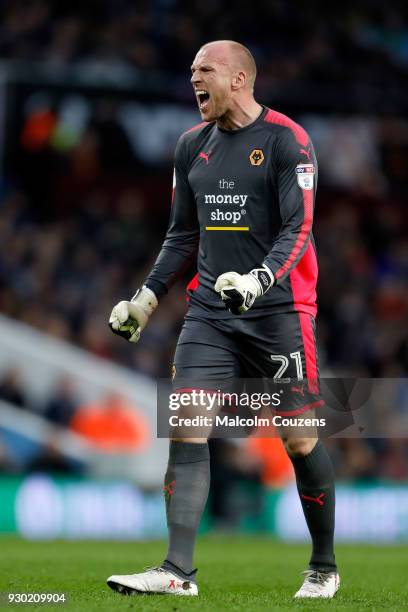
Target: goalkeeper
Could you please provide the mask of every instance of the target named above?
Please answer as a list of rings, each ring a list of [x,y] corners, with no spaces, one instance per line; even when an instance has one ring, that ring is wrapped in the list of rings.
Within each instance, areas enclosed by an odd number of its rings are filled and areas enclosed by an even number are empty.
[[[303,380],[316,401],[305,401],[304,393],[298,393],[287,413],[297,414],[322,405],[318,390],[318,371],[315,334],[317,263],[312,228],[317,175],[317,164],[311,141],[303,128],[282,114],[259,104],[252,96],[257,69],[248,48],[232,41],[216,41],[202,47],[193,61],[191,81],[203,122],[182,135],[176,147],[172,206],[168,231],[158,258],[143,286],[130,301],[123,301],[114,307],[109,322],[113,331],[131,342],[136,342],[160,300],[190,262],[196,260],[198,273],[188,286],[189,306],[174,357],[175,383],[196,378],[231,381],[237,377]],[[124,593],[144,592],[183,595],[198,595],[193,556],[197,528],[207,499],[210,478],[208,445],[206,438],[188,439],[171,439],[165,486],[169,545],[166,558],[160,567],[129,575],[114,575],[107,580],[110,587]],[[339,579],[333,549],[335,496],[333,467],[324,446],[318,439],[288,435],[282,438],[294,468],[299,495],[312,543],[312,553],[303,583],[295,596],[299,598],[332,598],[338,589]]]

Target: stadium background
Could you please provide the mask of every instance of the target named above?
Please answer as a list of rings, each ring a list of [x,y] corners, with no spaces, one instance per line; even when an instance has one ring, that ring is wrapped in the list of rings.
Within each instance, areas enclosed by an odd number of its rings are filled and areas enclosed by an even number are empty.
[[[404,378],[408,371],[407,296],[408,246],[407,236],[408,152],[408,26],[406,5],[395,1],[391,7],[380,2],[307,3],[258,2],[254,11],[243,1],[230,2],[159,0],[148,2],[109,0],[85,2],[1,1],[0,42],[0,141],[1,177],[0,232],[0,532],[32,538],[162,539],[165,529],[161,479],[166,459],[166,442],[155,440],[155,378],[169,376],[175,343],[186,308],[184,288],[193,271],[175,287],[159,308],[135,349],[111,334],[106,323],[113,304],[132,295],[155,259],[168,222],[173,152],[178,135],[199,120],[189,81],[189,67],[199,45],[216,38],[235,38],[251,48],[258,64],[257,99],[298,120],[312,134],[320,166],[315,234],[320,264],[318,336],[322,375]],[[290,468],[277,441],[213,442],[214,479],[203,531],[267,533],[284,539],[304,541],[306,536]],[[392,542],[408,540],[408,444],[403,438],[343,439],[328,441],[339,481],[338,538],[345,541]],[[408,401],[402,392],[399,407],[406,421]]]

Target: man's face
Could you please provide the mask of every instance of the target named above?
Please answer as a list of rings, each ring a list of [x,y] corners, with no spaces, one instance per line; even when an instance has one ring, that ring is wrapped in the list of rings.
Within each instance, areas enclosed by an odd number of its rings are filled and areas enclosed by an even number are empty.
[[[232,80],[233,76],[231,68],[224,54],[214,49],[207,49],[205,47],[198,52],[191,67],[192,73],[191,82],[193,86],[197,100],[201,116],[204,121],[213,121],[218,119],[224,115],[230,107],[232,92]]]

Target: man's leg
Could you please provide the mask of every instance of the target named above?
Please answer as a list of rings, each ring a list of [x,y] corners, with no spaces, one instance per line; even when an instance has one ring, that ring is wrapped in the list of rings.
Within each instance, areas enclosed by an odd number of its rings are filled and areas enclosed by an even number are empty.
[[[324,411],[324,402],[320,395],[314,318],[304,313],[282,313],[254,320],[251,326],[245,324],[245,366],[252,376],[265,377],[271,381],[271,389],[276,389],[276,384],[287,382],[277,413],[287,417],[301,414],[305,417],[314,416],[312,409]],[[334,474],[330,459],[323,445],[317,438],[316,432],[310,427],[305,431],[279,431],[295,470],[297,485],[304,514],[311,535],[313,547],[309,567],[305,581],[295,597],[333,597],[339,584],[333,548],[335,507]],[[322,416],[325,412],[319,412],[318,416]]]
[[[306,521],[312,540],[312,553],[309,565],[310,569],[326,572],[335,572],[337,568],[334,553],[335,499],[334,472],[331,460],[322,442],[312,438],[289,438],[285,442],[285,447],[294,467],[298,492]]]
[[[209,449],[206,441],[212,427],[194,429],[189,436],[184,435],[182,428],[174,430],[171,435],[168,465],[165,478],[164,490],[169,538],[169,544],[166,558],[161,567],[130,575],[112,576],[107,581],[111,588],[122,593],[154,593],[184,595],[198,595],[193,566],[193,557],[196,535],[201,517],[204,510],[209,490],[210,478]],[[173,388],[176,393],[178,389],[201,388],[214,389],[221,380],[228,389],[228,381],[239,375],[239,365],[231,335],[227,330],[219,329],[205,321],[196,319],[187,319],[183,327],[176,350],[173,371]],[[179,410],[179,416],[190,417],[206,411],[206,407],[192,404]],[[217,412],[213,409],[212,416]]]
[[[166,511],[169,536],[169,544],[166,559],[162,567],[175,570],[182,576],[194,579],[193,564],[193,557],[196,534],[203,511],[207,500],[210,482],[210,467],[208,443],[205,439],[197,443],[189,440],[170,440],[169,458],[165,481],[164,491],[166,503]]]
[[[179,434],[182,429],[175,432],[174,439],[170,441],[169,458],[164,487],[169,541],[168,552],[162,567],[177,571],[180,576],[194,578],[193,565],[194,546],[199,523],[207,500],[210,484],[210,459],[207,438],[211,432],[211,427],[205,428],[194,429],[195,438],[186,438]],[[174,358],[173,389],[196,387],[212,390],[220,387],[220,381],[225,385],[239,373],[239,367],[231,337],[227,330],[219,329],[205,321],[187,320],[181,333]],[[199,407],[185,407],[180,415],[192,417],[198,414],[215,417],[216,409],[208,413],[205,406]]]
[[[198,595],[198,589],[195,580],[196,572],[193,568],[193,558],[196,534],[208,495],[210,480],[209,450],[207,440],[205,439],[170,440],[169,460],[165,478],[164,492],[166,504],[166,511],[169,539],[168,551],[165,560],[160,567],[149,568],[140,573],[128,575],[112,575],[106,582],[114,590],[123,594],[152,593],[176,595]]]

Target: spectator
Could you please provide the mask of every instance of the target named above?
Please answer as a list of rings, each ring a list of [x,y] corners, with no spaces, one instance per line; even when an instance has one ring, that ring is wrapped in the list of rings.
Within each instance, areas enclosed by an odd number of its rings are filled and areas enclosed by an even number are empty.
[[[10,367],[4,374],[0,382],[0,399],[10,403],[19,408],[28,408],[23,389],[24,389],[21,377],[21,373],[17,367]]]
[[[90,405],[80,406],[71,421],[71,427],[74,432],[84,437],[93,445],[104,451],[115,453],[137,452],[146,448],[151,436],[148,424],[145,418],[140,412],[126,404],[123,398],[114,393],[110,393],[102,399],[100,403]]]
[[[45,406],[43,416],[56,425],[63,427],[67,427],[71,421],[77,407],[77,401],[75,397],[74,382],[67,376],[63,376],[58,380],[54,391],[49,398]]]

